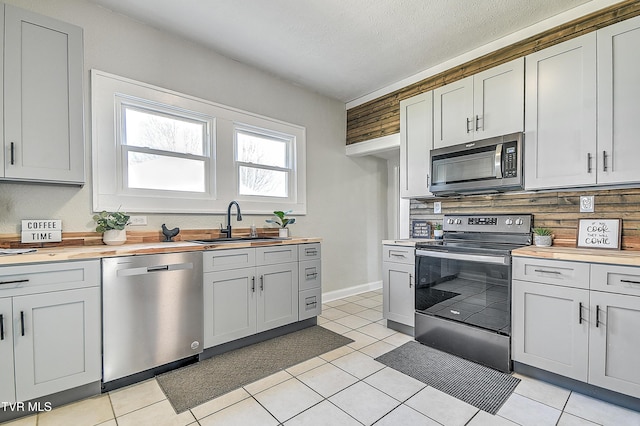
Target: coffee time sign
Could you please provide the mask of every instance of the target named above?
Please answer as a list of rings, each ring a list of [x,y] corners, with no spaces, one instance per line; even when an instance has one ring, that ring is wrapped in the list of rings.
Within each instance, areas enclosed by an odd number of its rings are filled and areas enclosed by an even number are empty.
[[[58,242],[62,241],[62,220],[46,219],[41,219],[39,220],[22,220],[21,243],[45,242]]]
[[[577,246],[585,248],[620,249],[621,223],[621,219],[579,219],[578,231]]]

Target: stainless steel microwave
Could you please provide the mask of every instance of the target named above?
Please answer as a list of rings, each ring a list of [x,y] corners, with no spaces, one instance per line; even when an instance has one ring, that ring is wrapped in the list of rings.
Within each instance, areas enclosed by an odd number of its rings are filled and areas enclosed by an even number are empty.
[[[512,134],[431,150],[431,173],[430,190],[433,194],[441,196],[454,195],[466,193],[491,193],[523,189],[523,133],[514,133]]]

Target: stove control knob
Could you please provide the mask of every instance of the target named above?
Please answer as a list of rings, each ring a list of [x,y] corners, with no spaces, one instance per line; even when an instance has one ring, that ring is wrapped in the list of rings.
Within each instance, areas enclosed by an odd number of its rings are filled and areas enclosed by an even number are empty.
[[[521,218],[517,218],[519,219],[516,219],[515,224],[518,225],[523,225],[523,220]]]
[[[459,225],[460,223],[461,225],[462,221],[461,219],[457,219],[456,218],[455,223]]]
[[[507,225],[511,225],[513,224],[513,220],[511,218],[507,218],[509,219],[506,219],[505,224]]]
[[[448,225],[449,224],[453,224],[454,222],[454,220],[450,218],[447,220]]]

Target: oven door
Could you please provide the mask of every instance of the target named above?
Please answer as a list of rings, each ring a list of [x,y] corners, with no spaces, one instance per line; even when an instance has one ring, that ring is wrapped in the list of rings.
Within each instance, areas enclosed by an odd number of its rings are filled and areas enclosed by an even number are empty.
[[[422,314],[471,326],[506,336],[510,336],[511,274],[511,256],[507,254],[484,254],[479,252],[471,253],[427,249],[416,251],[416,270],[415,303],[416,314]]]

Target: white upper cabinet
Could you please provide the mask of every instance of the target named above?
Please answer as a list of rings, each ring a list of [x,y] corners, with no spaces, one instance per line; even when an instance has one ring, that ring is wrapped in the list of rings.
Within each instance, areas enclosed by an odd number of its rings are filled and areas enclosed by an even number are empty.
[[[473,137],[473,77],[469,77],[462,79],[438,88],[434,90],[434,147],[435,149],[471,141]]]
[[[82,28],[8,5],[1,6],[4,10],[4,70],[3,85],[4,123],[1,178],[9,180],[80,184],[84,184],[84,148],[82,80],[83,74],[83,55]]]
[[[441,87],[434,90],[434,149],[516,132],[523,131],[524,103],[524,59],[520,58]]]
[[[596,33],[590,33],[526,56],[525,159],[525,189],[552,188],[591,185],[596,183]]]
[[[433,147],[433,127],[432,123],[433,101],[433,93],[431,91],[400,101],[400,194],[402,198],[424,197],[432,195],[429,190],[430,151]]]
[[[640,158],[640,142],[636,125],[640,114],[640,84],[638,78],[640,74],[640,16],[602,29],[597,32],[598,108],[598,130],[597,177],[598,183],[609,184],[636,182],[640,181],[640,168],[637,163]]]

